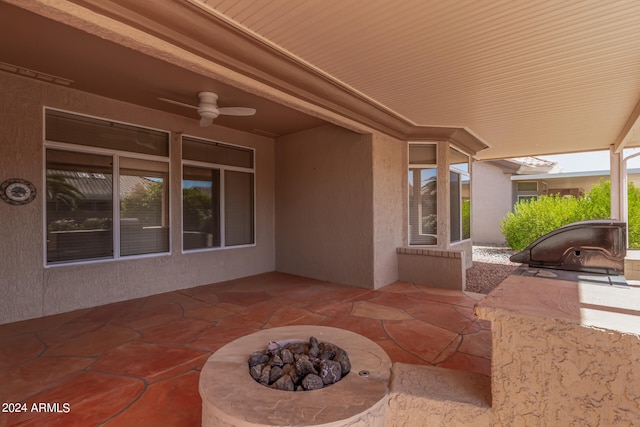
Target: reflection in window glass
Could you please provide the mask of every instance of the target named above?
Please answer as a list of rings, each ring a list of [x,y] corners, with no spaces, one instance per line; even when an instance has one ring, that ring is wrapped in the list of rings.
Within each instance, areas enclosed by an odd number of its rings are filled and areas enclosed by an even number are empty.
[[[437,168],[413,168],[409,170],[409,243],[412,245],[433,245],[437,243]]]
[[[183,198],[183,247],[185,250],[220,247],[220,210],[219,206],[220,194],[220,170],[214,169],[184,166],[183,171],[183,182],[182,186]]]
[[[168,164],[164,163],[138,159],[120,158],[119,186],[120,204],[120,256],[139,255],[143,254],[169,252],[168,199]]]
[[[253,173],[226,170],[225,173],[225,246],[231,246],[249,244],[254,244],[254,204]]]
[[[449,152],[450,168],[450,237],[452,243],[470,238],[470,191],[469,156],[460,152],[456,149],[450,148]]]
[[[46,225],[47,229],[47,264],[169,252],[169,208],[168,173],[169,133],[56,110],[45,109],[45,132],[47,191]]]
[[[49,149],[46,153],[46,228],[47,262],[52,263],[74,260],[109,258],[113,257],[113,235],[112,231],[113,215],[112,193],[113,189],[113,177],[111,171],[112,156],[59,151]]]
[[[221,247],[220,248],[244,245],[251,245],[255,243],[254,153],[252,149],[184,136],[182,140],[183,156],[183,250],[192,250]]]
[[[468,175],[462,175],[462,180],[461,184],[462,190],[461,194],[462,206],[462,240],[469,239],[471,236],[471,213],[470,190],[471,192],[470,183],[470,179]]]

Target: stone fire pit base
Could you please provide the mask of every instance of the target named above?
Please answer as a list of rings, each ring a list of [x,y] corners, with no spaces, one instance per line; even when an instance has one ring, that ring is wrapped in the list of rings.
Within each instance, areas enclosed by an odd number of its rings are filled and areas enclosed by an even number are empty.
[[[281,327],[263,330],[238,339],[222,347],[211,356],[202,369],[199,386],[202,403],[202,427],[309,426],[344,427],[358,425],[384,427],[389,389],[391,361],[382,348],[372,341],[358,334],[337,328],[305,325]],[[249,374],[247,361],[248,355],[272,341],[308,340],[310,336],[315,336],[318,340],[332,343],[344,349],[348,354],[351,361],[351,372],[337,383],[320,390],[300,392],[288,392],[267,388],[254,381]]]

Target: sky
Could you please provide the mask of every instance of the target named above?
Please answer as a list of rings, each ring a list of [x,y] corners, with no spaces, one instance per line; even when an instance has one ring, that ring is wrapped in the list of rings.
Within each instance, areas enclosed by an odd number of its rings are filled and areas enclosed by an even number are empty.
[[[599,151],[597,152],[592,152],[572,154],[541,156],[536,157],[557,162],[562,169],[562,172],[576,172],[587,171],[610,170],[609,151]],[[627,164],[628,169],[636,168],[640,168],[640,156],[639,156],[628,161]],[[636,153],[640,153],[640,149],[628,149],[624,151],[624,158]]]

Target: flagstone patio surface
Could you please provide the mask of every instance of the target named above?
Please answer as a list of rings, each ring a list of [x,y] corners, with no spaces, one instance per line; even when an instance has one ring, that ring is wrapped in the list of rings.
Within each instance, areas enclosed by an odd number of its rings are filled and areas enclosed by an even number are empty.
[[[199,372],[204,363],[217,349],[235,339],[262,329],[288,325],[323,325],[341,328],[358,333],[376,342],[386,351],[393,362],[433,365],[489,375],[491,354],[490,324],[473,316],[473,306],[483,295],[436,288],[404,282],[398,282],[376,291],[341,285],[280,273],[268,273],[260,275],[0,326],[0,426],[200,426],[201,400],[198,393]]]

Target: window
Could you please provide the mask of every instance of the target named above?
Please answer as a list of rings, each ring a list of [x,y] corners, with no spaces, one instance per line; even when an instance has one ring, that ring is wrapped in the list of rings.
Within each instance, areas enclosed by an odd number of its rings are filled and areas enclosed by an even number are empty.
[[[187,251],[255,244],[254,150],[183,136],[183,178],[182,182],[183,236],[183,250]]]
[[[45,134],[46,162],[46,263],[51,264],[102,259],[109,259],[148,254],[165,253],[169,251],[168,154],[169,134],[163,132],[47,109]]]
[[[169,251],[168,202],[168,163],[136,159],[120,157],[119,182],[120,230],[120,256],[136,255]]]
[[[522,181],[517,183],[517,191],[520,192],[528,192],[526,191],[537,192],[538,190],[538,182],[534,181]]]
[[[449,152],[450,168],[450,212],[451,242],[456,242],[470,238],[470,189],[469,156],[460,152],[454,148],[450,148]]]
[[[437,146],[433,144],[410,144],[409,146],[409,168],[408,172],[409,194],[409,245],[437,245]]]
[[[219,205],[220,195],[220,170],[183,166],[183,250],[217,247],[220,247],[220,209]]]

